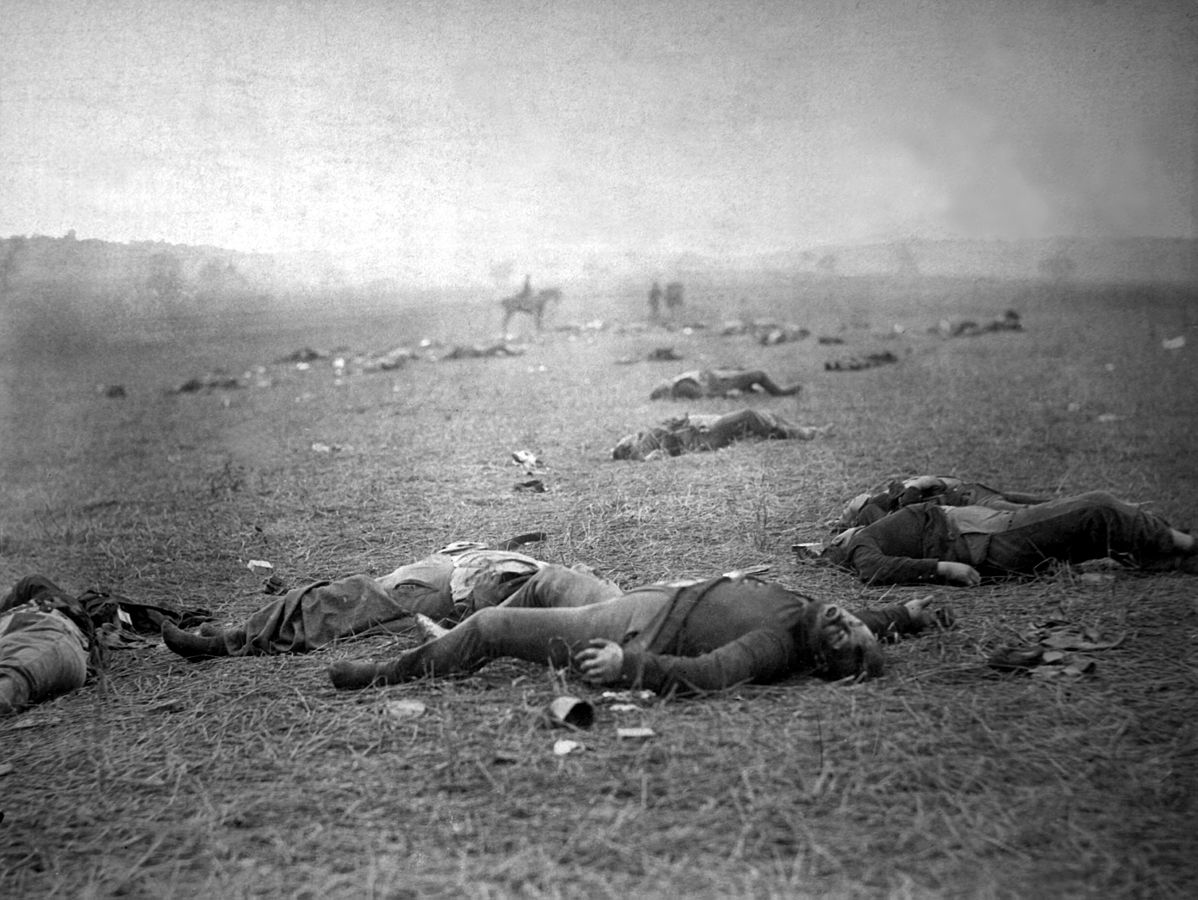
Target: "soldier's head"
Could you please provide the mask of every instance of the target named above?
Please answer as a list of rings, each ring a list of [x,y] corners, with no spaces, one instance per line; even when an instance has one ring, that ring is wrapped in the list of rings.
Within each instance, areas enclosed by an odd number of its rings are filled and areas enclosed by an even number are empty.
[[[671,397],[674,385],[672,381],[663,381],[650,392],[650,400],[667,399]]]
[[[641,436],[638,432],[634,434],[629,434],[621,438],[613,448],[611,452],[612,458],[616,460],[637,459],[640,451]]]
[[[882,676],[884,667],[883,655],[875,636],[862,621],[836,604],[819,601],[813,601],[804,620],[800,637],[814,673],[822,677],[834,680],[849,677],[863,679]]]
[[[825,543],[819,556],[837,566],[847,567],[849,558],[849,552],[853,537],[866,526],[858,525],[843,530]]]

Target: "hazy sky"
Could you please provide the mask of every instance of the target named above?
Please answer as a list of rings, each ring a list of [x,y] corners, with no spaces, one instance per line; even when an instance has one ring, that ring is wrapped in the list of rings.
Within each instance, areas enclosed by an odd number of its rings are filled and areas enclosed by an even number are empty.
[[[281,2],[190,0],[0,0],[0,234],[65,234],[114,240],[161,240],[272,252],[323,249],[367,270],[399,269],[433,281],[486,277],[497,262],[563,274],[587,254],[629,251],[740,254],[912,237],[1194,236],[1198,98],[1198,4],[1192,0],[890,0],[589,2],[504,0]]]

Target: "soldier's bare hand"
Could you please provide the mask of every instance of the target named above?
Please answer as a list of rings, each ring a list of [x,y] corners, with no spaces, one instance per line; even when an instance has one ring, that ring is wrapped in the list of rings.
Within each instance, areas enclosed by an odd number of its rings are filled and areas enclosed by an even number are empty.
[[[584,680],[594,684],[610,683],[618,680],[622,672],[623,652],[618,643],[604,639],[590,639],[588,648],[576,654],[575,661]]]
[[[510,586],[503,583],[501,571],[488,565],[475,575],[467,602],[471,613],[483,608],[499,605],[511,592]]]
[[[954,617],[950,609],[946,608],[930,609],[935,597],[929,594],[923,597],[905,601],[903,605],[909,614],[911,622],[917,631],[926,629],[934,626],[951,627],[954,621]]]
[[[961,586],[977,586],[982,580],[977,570],[968,564],[956,562],[940,561],[937,565],[937,573],[946,583]]]

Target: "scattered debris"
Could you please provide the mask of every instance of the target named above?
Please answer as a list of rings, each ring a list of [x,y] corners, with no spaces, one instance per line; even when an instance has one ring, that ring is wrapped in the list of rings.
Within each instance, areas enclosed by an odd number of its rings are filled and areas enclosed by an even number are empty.
[[[247,562],[247,568],[256,575],[265,577],[273,574],[274,570],[273,564],[266,560],[252,559]]]
[[[682,360],[684,357],[680,354],[671,346],[669,347],[661,347],[655,348],[648,353],[646,359],[651,362],[672,361]]]
[[[585,746],[579,742],[567,739],[560,739],[554,742],[553,753],[558,756],[565,756],[571,753],[585,750]]]
[[[530,450],[518,450],[511,453],[511,457],[514,463],[522,467],[525,475],[529,477],[525,480],[517,483],[514,487],[514,491],[544,493],[547,489],[541,479],[532,477],[537,470],[544,467],[544,462]]]
[[[734,582],[743,581],[745,578],[761,576],[769,572],[772,567],[768,564],[758,564],[722,573],[722,577]]]
[[[383,708],[385,714],[392,718],[400,720],[420,717],[426,710],[425,704],[419,700],[403,699],[387,702]]]
[[[647,740],[655,736],[654,730],[647,727],[627,727],[617,729],[617,738],[623,740]]]
[[[1041,662],[1043,654],[1043,648],[1037,647],[1005,647],[993,652],[987,662],[990,667],[1004,671],[1017,671],[1030,669]]]
[[[586,729],[592,727],[594,720],[594,708],[590,703],[577,697],[569,696],[558,696],[545,709],[543,715],[545,723],[548,727],[565,727],[579,729]]]
[[[601,692],[601,699],[605,702],[611,703],[616,702],[625,703],[634,701],[646,702],[654,698],[655,695],[653,691],[648,690],[630,691],[632,690],[610,691]]]
[[[1176,337],[1162,340],[1162,345],[1163,349],[1170,350],[1175,350],[1183,348],[1186,344],[1186,340],[1184,335],[1180,335]]]
[[[1039,678],[1069,677],[1074,678],[1095,674],[1097,661],[1076,651],[1094,652],[1117,648],[1124,642],[1126,635],[1122,633],[1113,638],[1106,638],[1092,627],[1066,623],[1050,622],[1041,626],[1029,636],[1029,644],[1000,648],[991,655],[988,661],[989,667],[1008,672],[1028,672]]]
[[[525,470],[528,474],[532,474],[535,469],[543,467],[543,461],[531,451],[527,450],[519,450],[511,452],[511,457],[516,464],[523,466]]]
[[[1106,638],[1093,627],[1070,624],[1045,626],[1038,632],[1041,636],[1039,642],[1042,646],[1060,650],[1073,650],[1096,651],[1118,648],[1124,641],[1127,634],[1121,633],[1115,638]]]

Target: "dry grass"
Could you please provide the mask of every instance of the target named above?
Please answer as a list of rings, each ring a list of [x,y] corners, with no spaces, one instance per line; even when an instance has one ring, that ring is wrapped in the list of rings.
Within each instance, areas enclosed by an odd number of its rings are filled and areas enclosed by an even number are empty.
[[[187,664],[159,648],[117,653],[107,674],[76,693],[2,723],[0,894],[7,896],[415,897],[419,896],[1186,897],[1198,890],[1195,581],[1128,574],[1095,586],[1066,573],[1034,582],[935,592],[958,611],[960,627],[890,648],[887,678],[860,686],[798,682],[616,713],[604,704],[581,752],[558,758],[538,712],[560,687],[544,668],[497,662],[470,678],[343,694],[332,691],[324,670],[337,657],[388,653],[395,639],[373,638],[302,656]],[[18,332],[5,356],[0,581],[40,571],[75,589],[102,583],[139,598],[203,605],[232,620],[265,601],[244,562],[265,557],[290,581],[391,568],[455,538],[497,539],[536,528],[551,532],[546,559],[588,562],[627,584],[768,562],[780,581],[857,606],[914,594],[863,588],[845,574],[793,560],[790,544],[818,538],[845,498],[896,473],[937,471],[1045,493],[1108,488],[1188,524],[1198,510],[1198,474],[1192,446],[1198,388],[1194,296],[1162,289],[1093,288],[1049,293],[1015,285],[926,282],[903,285],[848,279],[829,284],[695,285],[693,315],[715,323],[737,312],[776,316],[847,339],[842,347],[800,342],[768,348],[709,332],[547,334],[519,358],[427,363],[337,380],[326,363],[303,372],[270,361],[304,345],[378,351],[428,335],[461,342],[487,339],[496,308],[246,317],[169,331],[144,322],[100,329],[90,339]],[[802,396],[754,401],[805,423],[837,425],[831,440],[774,442],[649,464],[611,463],[605,452],[619,435],[684,408],[645,400],[653,382],[682,368],[740,363],[807,384]],[[1120,648],[1100,653],[1094,677],[1076,680],[1000,676],[984,667],[986,656],[1050,616],[1129,635]],[[923,331],[943,317],[989,318],[1011,305],[1024,314],[1027,332],[945,341]],[[267,363],[270,388],[171,396],[166,389],[219,367],[237,373]],[[567,298],[558,318],[633,318],[643,311],[640,297]],[[546,459],[546,494],[517,493],[509,452],[526,447]],[[856,373],[824,373],[823,360],[882,347],[902,352],[900,364]],[[684,364],[613,364],[666,344],[685,354]],[[426,715],[401,722],[382,713],[387,699],[420,698]],[[617,725],[653,727],[648,743],[618,741]],[[125,401],[97,396],[98,383],[125,383]],[[1169,353],[1159,341],[1184,332],[1191,345]],[[601,701],[598,693],[572,681],[568,689]]]

